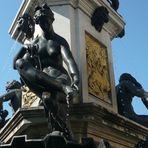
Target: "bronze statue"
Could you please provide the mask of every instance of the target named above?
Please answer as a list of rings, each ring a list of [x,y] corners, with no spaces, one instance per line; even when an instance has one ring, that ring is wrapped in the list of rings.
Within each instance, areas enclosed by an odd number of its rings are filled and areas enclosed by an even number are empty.
[[[119,0],[107,0],[110,4],[112,8],[116,11],[118,10],[119,6]]]
[[[138,82],[137,81],[133,76],[127,73],[125,73],[120,76],[119,83],[116,87],[117,96],[118,110],[119,114],[120,114],[139,123],[147,127],[148,127],[148,116],[146,115],[137,115],[134,111],[132,104],[133,97],[135,96],[139,97],[143,100],[145,100],[146,107],[147,106],[146,102],[148,103],[145,98],[146,97],[148,97],[147,92],[146,93],[142,87],[142,85]]]
[[[147,148],[148,146],[148,135],[145,140],[141,140],[136,144],[135,148]]]
[[[5,125],[7,121],[6,118],[8,115],[8,111],[6,110],[0,110],[0,129]]]
[[[35,24],[40,26],[41,32],[37,37],[32,39],[32,42],[28,45],[23,46],[14,59],[14,69],[17,69],[23,81],[30,89],[32,91],[42,99],[45,109],[47,116],[50,116],[50,120],[52,119],[51,124],[52,122],[52,131],[56,131],[56,130],[60,131],[64,133],[66,138],[70,138],[70,134],[66,126],[65,122],[62,121],[57,114],[58,110],[57,99],[57,92],[65,94],[68,102],[72,99],[73,95],[79,91],[79,75],[77,67],[67,42],[65,39],[54,32],[52,24],[54,20],[54,15],[50,8],[45,4],[41,6],[36,6],[34,13],[34,18]],[[66,64],[68,71],[63,67],[63,62]]]
[[[21,91],[21,87],[23,85],[19,82],[15,80],[14,80],[11,82],[7,83],[6,90],[7,91],[4,95],[0,96],[0,100],[3,102],[10,101],[10,106],[12,107],[13,111],[13,112],[17,111],[17,109],[21,107],[22,89]]]
[[[109,12],[106,7],[102,6],[99,7],[97,7],[93,13],[91,19],[91,24],[95,27],[96,31],[97,29],[100,33],[101,31],[105,22],[106,24],[109,20]]]
[[[22,32],[25,36],[28,40],[29,39],[32,38],[35,30],[35,25],[34,21],[31,16],[27,13],[24,14],[20,17],[19,18],[17,22],[17,30]]]

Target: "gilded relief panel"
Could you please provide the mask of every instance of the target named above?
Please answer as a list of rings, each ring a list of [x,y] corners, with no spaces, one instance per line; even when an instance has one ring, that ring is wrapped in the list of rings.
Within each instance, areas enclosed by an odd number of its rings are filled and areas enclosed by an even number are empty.
[[[85,34],[86,46],[86,51],[87,63],[88,81],[88,89],[90,94],[106,102],[110,102],[111,87],[110,85],[108,68],[108,64],[107,53],[106,48],[102,45],[93,37],[89,34],[87,33]]]
[[[37,96],[31,91],[30,90],[27,86],[24,85],[22,88],[23,92],[22,90],[22,107],[32,107],[39,106],[40,100],[41,99]]]

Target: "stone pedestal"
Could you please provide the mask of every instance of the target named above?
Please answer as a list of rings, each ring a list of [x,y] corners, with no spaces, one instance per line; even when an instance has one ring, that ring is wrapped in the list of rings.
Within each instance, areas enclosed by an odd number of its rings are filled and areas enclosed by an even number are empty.
[[[91,103],[84,103],[86,104],[82,104],[72,105],[70,111],[70,119],[71,128],[73,132],[76,142],[77,140],[80,144],[81,142],[81,138],[85,138],[90,137],[92,138],[98,143],[103,139],[107,141],[112,147],[119,148],[133,148],[139,141],[144,140],[148,133],[148,129],[124,117],[119,115],[116,113],[106,109],[98,105],[95,105]],[[26,135],[27,140],[28,139],[34,139],[39,140],[45,137],[48,133],[47,120],[45,117],[44,111],[43,107],[37,107],[33,108],[29,108],[19,109],[8,122],[1,130],[0,132],[0,136],[1,142],[9,144],[12,140],[14,136]]]
[[[35,5],[44,3],[45,2],[50,6],[54,13],[55,20],[53,24],[54,29],[56,33],[64,37],[68,42],[71,48],[74,57],[78,65],[80,73],[81,85],[81,97],[74,102],[81,103],[93,102],[111,110],[117,112],[116,98],[115,91],[114,75],[113,70],[112,56],[111,41],[116,35],[120,33],[124,26],[124,22],[119,14],[114,11],[106,0],[39,0],[25,0],[21,7],[15,20],[10,29],[10,33],[13,38],[18,38],[18,41],[25,42],[22,36],[17,32],[16,27],[16,22],[17,18],[26,12],[29,12],[32,16]],[[109,12],[109,23],[104,24],[103,28],[101,32],[97,31],[91,24],[91,17],[95,9],[100,6],[103,6],[107,8]],[[39,34],[41,29],[36,29],[35,34]],[[38,28],[38,25],[35,26]]]
[[[7,123],[0,131],[0,136],[1,142],[6,143],[10,143],[13,137],[16,136],[23,135],[27,135],[27,139],[40,139],[44,137],[48,132],[48,128],[47,119],[45,116],[44,110],[43,107],[34,107],[30,108],[23,108],[19,109]]]

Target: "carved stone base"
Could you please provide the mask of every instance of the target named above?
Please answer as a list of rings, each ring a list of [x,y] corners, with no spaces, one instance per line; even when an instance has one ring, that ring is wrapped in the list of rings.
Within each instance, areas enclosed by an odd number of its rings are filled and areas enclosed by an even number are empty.
[[[93,140],[94,139],[88,138],[83,139],[81,144],[77,143],[73,141],[66,141],[64,137],[63,136],[53,135],[48,135],[43,139],[34,139],[28,140],[26,136],[27,135],[23,135],[21,136],[15,136],[12,140],[10,144],[4,144],[0,145],[0,148],[20,148],[20,144],[21,146],[21,148],[35,148],[33,147],[38,148],[97,148],[95,147],[102,148],[106,148],[106,145],[102,143],[101,143],[97,146]]]
[[[100,106],[90,103],[85,103],[87,104],[82,104],[72,105],[70,109],[70,118],[71,128],[73,132],[75,140],[79,143],[81,143],[81,139],[90,137],[91,138],[97,143],[101,143],[102,139],[108,143],[111,147],[122,148],[134,148],[139,141],[143,141],[145,140],[147,135],[148,135],[148,128],[145,127],[116,113],[110,111]],[[41,139],[45,137],[48,133],[47,120],[45,117],[44,111],[43,107],[38,107],[36,108],[23,108],[17,111],[0,132],[0,136],[1,142],[7,143],[7,144],[11,142],[12,138],[15,136],[23,135],[27,135],[27,139]]]

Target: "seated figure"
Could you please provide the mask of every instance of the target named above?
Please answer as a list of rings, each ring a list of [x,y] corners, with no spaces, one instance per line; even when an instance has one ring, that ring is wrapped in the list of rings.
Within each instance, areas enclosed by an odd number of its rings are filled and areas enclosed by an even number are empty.
[[[63,133],[68,140],[70,138],[70,134],[65,124],[58,115],[58,110],[59,110],[57,101],[60,97],[57,93],[64,93],[65,97],[65,101],[69,104],[69,100],[72,99],[73,95],[79,91],[79,75],[78,71],[77,66],[70,50],[70,48],[66,40],[62,37],[54,32],[52,24],[54,20],[54,15],[50,8],[45,4],[41,6],[36,6],[34,13],[34,19],[35,23],[40,29],[40,34],[33,38],[28,45],[24,45],[15,57],[14,60],[14,69],[17,69],[23,82],[28,86],[30,90],[36,94],[40,98],[41,98],[44,106],[47,117],[51,120],[52,131],[59,131]],[[63,61],[67,67],[67,70],[63,65]]]
[[[139,123],[147,127],[148,127],[148,115],[137,115],[134,111],[132,104],[133,97],[135,96],[140,97],[146,107],[148,106],[148,101],[147,103],[146,97],[148,97],[147,93],[144,90],[139,82],[131,75],[127,73],[125,73],[120,76],[119,83],[116,87],[117,99],[118,106],[118,110],[119,114],[120,114]]]

